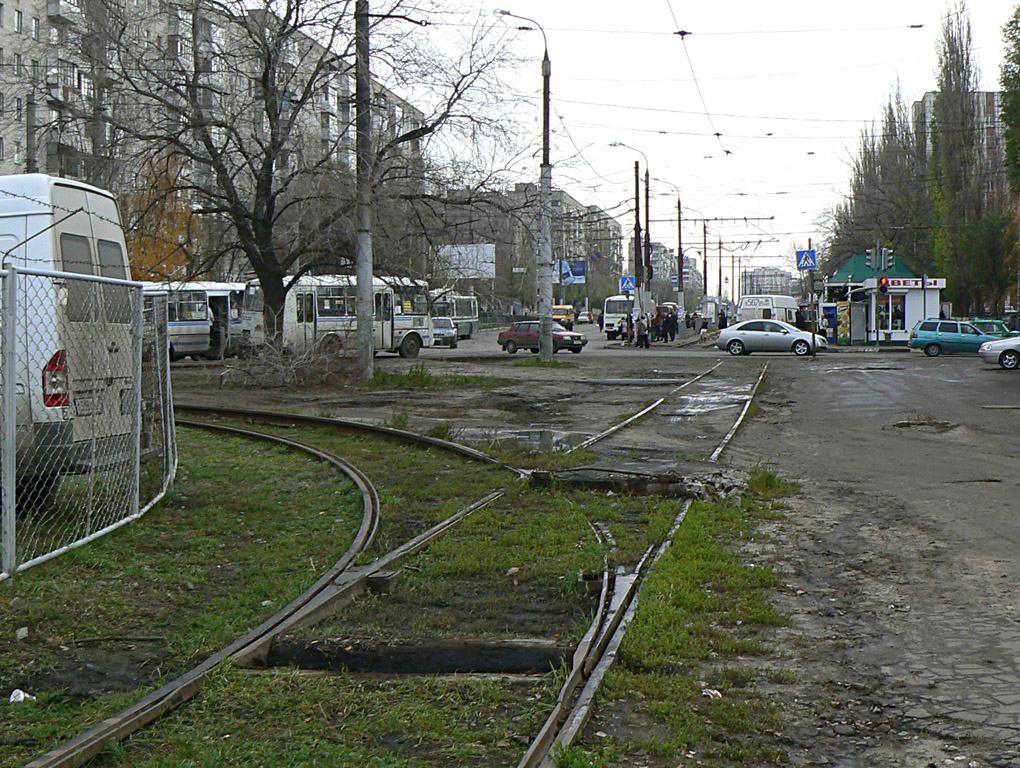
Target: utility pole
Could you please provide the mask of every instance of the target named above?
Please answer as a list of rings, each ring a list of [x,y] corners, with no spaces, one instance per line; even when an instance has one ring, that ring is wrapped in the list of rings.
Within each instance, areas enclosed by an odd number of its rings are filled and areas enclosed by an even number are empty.
[[[645,182],[645,251],[644,249],[645,267],[644,272],[646,279],[646,296],[651,300],[651,283],[654,278],[651,260],[652,254],[650,235],[650,177],[648,165],[646,161]],[[643,310],[647,308],[642,306]]]
[[[703,219],[703,248],[702,252],[703,260],[703,275],[704,285],[703,289],[704,297],[707,300],[708,294],[707,250],[707,221]]]
[[[681,200],[678,193],[677,204],[678,230],[678,305],[680,313],[685,313],[684,298],[684,260],[682,242],[682,217]]]
[[[39,169],[37,159],[36,127],[37,123],[36,107],[34,89],[28,93],[26,101],[26,162],[25,173],[37,173]]]
[[[634,258],[635,279],[636,293],[640,294],[640,290],[644,282],[644,263],[642,250],[640,216],[640,179],[639,162],[635,160],[635,220],[634,241],[635,245]]]
[[[720,237],[718,244],[718,293],[719,303],[721,306],[723,289],[722,250],[722,241]]]
[[[359,373],[364,381],[371,381],[374,375],[374,317],[373,294],[372,213],[372,102],[370,69],[369,22],[369,0],[356,0],[355,14],[356,32],[356,163],[357,208],[356,259],[357,336]]]

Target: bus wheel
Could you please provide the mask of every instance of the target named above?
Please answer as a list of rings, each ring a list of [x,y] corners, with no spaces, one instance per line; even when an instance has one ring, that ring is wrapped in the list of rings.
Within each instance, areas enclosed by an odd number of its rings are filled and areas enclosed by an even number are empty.
[[[404,337],[399,348],[399,356],[403,358],[416,358],[420,349],[420,342],[417,336],[409,335]]]
[[[341,339],[335,335],[328,335],[319,342],[319,350],[324,354],[331,356],[339,355],[342,350],[343,346]]]

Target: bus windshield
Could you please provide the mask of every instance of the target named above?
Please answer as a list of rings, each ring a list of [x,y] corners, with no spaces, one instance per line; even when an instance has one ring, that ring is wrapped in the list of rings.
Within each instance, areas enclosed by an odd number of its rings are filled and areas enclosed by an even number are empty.
[[[633,299],[618,299],[616,300],[607,300],[605,306],[605,314],[628,314],[632,311],[633,305]]]

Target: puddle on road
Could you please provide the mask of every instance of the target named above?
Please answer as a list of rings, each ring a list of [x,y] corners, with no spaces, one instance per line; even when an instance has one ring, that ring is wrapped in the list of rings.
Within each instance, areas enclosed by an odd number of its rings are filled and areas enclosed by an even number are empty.
[[[701,393],[683,395],[679,396],[679,407],[675,409],[670,420],[674,423],[696,416],[743,406],[750,394],[750,387],[734,385],[719,382],[714,384]]]
[[[569,450],[582,442],[589,436],[583,433],[549,429],[526,429],[520,430],[481,428],[464,428],[457,431],[458,440],[465,443],[477,445],[490,445],[494,443],[509,443],[521,449],[536,452],[549,452]]]

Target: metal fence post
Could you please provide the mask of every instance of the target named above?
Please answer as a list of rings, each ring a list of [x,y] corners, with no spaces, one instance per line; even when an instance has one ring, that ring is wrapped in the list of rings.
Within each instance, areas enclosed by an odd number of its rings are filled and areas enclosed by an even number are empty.
[[[135,451],[132,472],[133,497],[131,501],[131,516],[138,516],[140,500],[141,453],[142,449],[141,443],[143,421],[142,412],[142,373],[144,322],[144,312],[142,292],[140,288],[131,289],[135,302],[133,345],[133,368],[136,396],[135,401],[133,430]]]
[[[0,505],[2,512],[0,543],[2,547],[2,570],[11,580],[17,567],[15,468],[16,456],[16,347],[16,333],[17,269],[9,267],[2,285],[3,297],[0,309],[0,323],[2,327],[2,351],[0,377],[0,402],[0,422],[2,426],[0,456],[0,491],[2,498]]]

